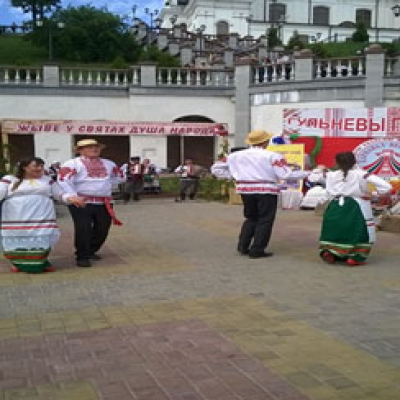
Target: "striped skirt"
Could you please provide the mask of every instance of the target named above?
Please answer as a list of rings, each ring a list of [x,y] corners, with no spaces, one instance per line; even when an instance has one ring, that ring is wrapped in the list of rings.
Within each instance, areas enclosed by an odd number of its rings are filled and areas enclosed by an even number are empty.
[[[30,273],[40,273],[51,267],[51,263],[47,260],[52,248],[57,241],[59,236],[58,230],[48,235],[32,236],[16,236],[2,237],[2,243],[4,257],[10,261],[19,271]]]
[[[4,257],[10,261],[17,269],[23,272],[30,273],[40,273],[51,267],[51,263],[47,260],[51,249],[16,249],[12,251],[4,251]]]

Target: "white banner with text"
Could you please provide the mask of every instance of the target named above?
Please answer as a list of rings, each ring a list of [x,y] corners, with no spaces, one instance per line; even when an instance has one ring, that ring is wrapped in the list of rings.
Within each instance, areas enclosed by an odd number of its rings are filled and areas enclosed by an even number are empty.
[[[11,120],[3,120],[1,123],[3,133],[10,134],[27,134],[50,133],[78,135],[143,135],[166,136],[172,135],[187,136],[220,136],[228,134],[227,124],[213,123],[187,123],[183,122],[177,123],[149,122],[128,122],[106,121],[77,121],[71,120],[67,121]]]
[[[346,137],[369,137],[373,138],[386,137],[400,137],[400,108],[362,108],[354,109],[348,108],[294,109],[284,109],[283,114],[283,133],[287,135],[296,134],[303,136]]]

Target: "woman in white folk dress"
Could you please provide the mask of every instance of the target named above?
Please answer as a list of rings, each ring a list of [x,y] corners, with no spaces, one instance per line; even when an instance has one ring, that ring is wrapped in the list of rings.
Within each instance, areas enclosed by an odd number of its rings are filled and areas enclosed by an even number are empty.
[[[32,273],[49,272],[54,270],[48,259],[49,253],[59,238],[60,234],[56,219],[53,198],[66,201],[57,183],[44,174],[44,162],[41,158],[32,157],[19,161],[16,174],[3,177],[0,181],[0,200],[2,200],[1,225],[0,229],[1,239],[4,255],[13,265],[11,271]],[[69,197],[68,203],[80,203],[80,199]]]
[[[319,249],[320,255],[325,262],[345,261],[348,266],[356,266],[365,264],[375,241],[375,227],[369,192],[368,184],[374,185],[379,194],[390,193],[391,185],[382,179],[359,168],[356,164],[356,158],[352,152],[344,152],[336,154],[337,171],[327,172],[326,189],[330,202],[324,214],[321,232]]]

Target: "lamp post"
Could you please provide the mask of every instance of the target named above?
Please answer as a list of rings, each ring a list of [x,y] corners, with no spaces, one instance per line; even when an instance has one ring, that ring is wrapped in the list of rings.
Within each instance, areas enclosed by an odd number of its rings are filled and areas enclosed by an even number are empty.
[[[150,28],[153,29],[153,18],[159,14],[159,10],[158,9],[152,10],[148,9],[150,8],[145,8],[145,13],[150,16]]]
[[[61,29],[65,28],[65,23],[61,22],[53,23],[53,21],[49,19],[48,21],[47,19],[48,33],[48,61],[52,61],[53,59],[53,28],[56,28]],[[44,21],[42,20],[37,20],[36,22],[36,26],[41,27],[45,26],[44,25]]]
[[[149,49],[151,42],[153,34],[153,29],[154,17],[158,15],[159,14],[159,10],[158,9],[150,10],[150,8],[145,8],[145,12],[150,18],[150,26],[147,26],[147,45]],[[159,20],[159,18],[156,19]]]
[[[251,34],[251,23],[253,19],[253,15],[251,14],[249,14],[247,18],[246,16],[247,28],[247,36],[250,36]]]
[[[288,16],[286,15],[281,15],[277,23],[277,30],[279,41],[280,39],[283,43],[282,27],[284,27],[286,20]]]
[[[313,43],[318,43],[322,35],[320,32],[317,32],[316,34],[310,37],[311,41],[315,42]]]
[[[399,17],[400,15],[400,5],[398,4],[397,4],[391,8],[393,12],[395,18]],[[398,38],[397,40],[399,40]]]
[[[203,49],[203,34],[206,29],[206,25],[202,24],[199,28],[196,29],[196,33],[198,34],[199,38],[199,48],[200,56],[201,56]]]

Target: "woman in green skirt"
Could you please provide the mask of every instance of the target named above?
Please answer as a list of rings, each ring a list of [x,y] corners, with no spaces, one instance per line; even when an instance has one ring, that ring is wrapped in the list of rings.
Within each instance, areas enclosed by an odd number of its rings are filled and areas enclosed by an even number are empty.
[[[384,180],[357,167],[355,157],[352,152],[343,152],[336,155],[336,162],[339,170],[327,173],[326,189],[330,202],[324,214],[319,249],[320,255],[325,262],[332,263],[339,261],[345,262],[350,266],[356,266],[365,264],[376,238],[374,218],[371,206],[368,184],[372,184],[380,195],[390,192],[392,186]]]

